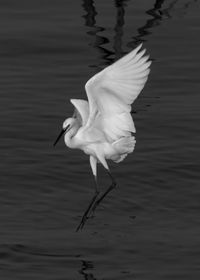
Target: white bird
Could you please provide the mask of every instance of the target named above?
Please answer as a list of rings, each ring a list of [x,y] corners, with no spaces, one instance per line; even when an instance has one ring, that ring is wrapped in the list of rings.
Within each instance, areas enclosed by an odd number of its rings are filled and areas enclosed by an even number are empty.
[[[143,88],[148,78],[150,70],[151,61],[148,60],[150,56],[144,56],[145,49],[141,51],[142,43],[138,47],[114,63],[95,75],[86,83],[85,88],[88,99],[88,101],[79,99],[70,99],[71,103],[74,105],[75,109],[74,115],[64,121],[62,130],[54,144],[55,145],[64,133],[65,144],[70,148],[82,149],[86,154],[90,156],[90,164],[95,180],[95,193],[91,201],[82,218],[77,230],[81,229],[84,225],[90,213],[94,211],[96,207],[111,190],[116,186],[116,182],[110,171],[106,160],[111,160],[118,163],[124,159],[129,153],[133,152],[136,142],[135,137],[131,134],[136,132],[133,120],[131,114],[131,105],[137,97]],[[98,198],[99,194],[99,189],[97,179],[97,163],[101,163],[108,172],[112,181],[111,185],[103,195]]]

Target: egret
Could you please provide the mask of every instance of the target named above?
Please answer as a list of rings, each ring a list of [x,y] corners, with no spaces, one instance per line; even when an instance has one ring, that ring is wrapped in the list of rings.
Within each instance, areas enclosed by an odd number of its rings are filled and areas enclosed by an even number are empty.
[[[143,88],[148,78],[150,71],[151,60],[149,62],[149,54],[144,56],[146,49],[141,50],[143,44],[141,44],[129,53],[88,80],[85,86],[88,101],[79,99],[70,99],[71,103],[74,105],[75,109],[73,116],[65,120],[61,132],[54,143],[54,147],[64,133],[65,144],[70,148],[83,150],[90,158],[90,163],[95,182],[95,192],[87,208],[82,217],[80,224],[78,225],[77,230],[82,229],[86,221],[94,211],[99,204],[105,197],[116,185],[116,181],[107,164],[107,160],[111,160],[118,163],[122,161],[128,154],[133,152],[136,141],[133,133],[136,132],[133,120],[131,114],[131,105],[137,97]],[[97,163],[101,163],[107,171],[112,182],[108,189],[100,196],[100,192],[97,177]]]

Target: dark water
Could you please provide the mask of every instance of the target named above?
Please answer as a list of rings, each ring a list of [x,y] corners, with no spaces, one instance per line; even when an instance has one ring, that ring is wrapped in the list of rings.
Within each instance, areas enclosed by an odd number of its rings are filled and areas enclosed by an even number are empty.
[[[166,0],[94,1],[90,0],[80,1],[16,1],[0,1],[0,116],[1,138],[0,155],[0,279],[54,279],[63,280],[86,279],[91,280],[124,279],[200,279],[200,176],[199,172],[200,114],[200,86],[199,81],[200,63],[200,11],[199,2],[190,0],[178,1]],[[81,151],[67,150],[62,141],[55,150],[52,145],[64,119],[72,114],[73,108],[68,98],[85,98],[84,84],[89,77],[135,47],[142,40],[153,61],[151,74],[146,87],[133,106],[133,116],[137,130],[137,143],[135,151],[121,164],[109,164],[117,179],[119,186],[98,209],[95,219],[90,219],[82,232],[75,232],[81,216],[93,192],[93,181],[87,157]],[[110,183],[106,173],[100,167],[99,172],[100,182],[103,190]]]

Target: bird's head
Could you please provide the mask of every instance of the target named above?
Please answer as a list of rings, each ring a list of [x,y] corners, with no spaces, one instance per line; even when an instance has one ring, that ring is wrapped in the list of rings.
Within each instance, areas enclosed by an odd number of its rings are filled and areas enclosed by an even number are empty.
[[[67,118],[63,123],[63,130],[66,132],[70,130],[73,126],[75,123],[75,119],[73,118]]]
[[[70,118],[66,119],[63,123],[63,127],[54,144],[54,146],[55,146],[62,136],[63,134],[69,132],[70,129],[75,125],[76,121],[76,119],[74,118]]]

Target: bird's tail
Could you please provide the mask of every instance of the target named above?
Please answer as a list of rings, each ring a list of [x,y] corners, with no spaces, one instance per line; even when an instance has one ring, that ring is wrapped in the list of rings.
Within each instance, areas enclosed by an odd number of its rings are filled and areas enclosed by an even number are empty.
[[[127,154],[132,153],[135,147],[135,145],[136,141],[134,136],[129,136],[127,137],[123,137],[116,141],[112,144],[115,150],[118,152],[119,156],[118,158],[113,161],[118,162],[123,161]]]

